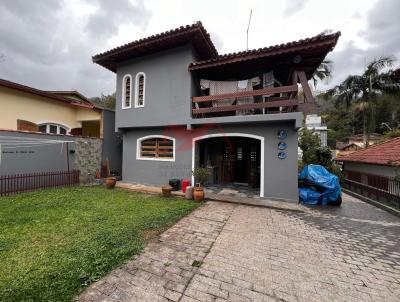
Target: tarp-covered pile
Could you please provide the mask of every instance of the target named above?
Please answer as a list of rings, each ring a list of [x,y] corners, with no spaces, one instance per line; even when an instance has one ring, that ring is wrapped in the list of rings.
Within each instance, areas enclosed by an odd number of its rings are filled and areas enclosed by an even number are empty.
[[[331,173],[325,168],[319,165],[309,165],[304,167],[299,176],[300,187],[299,188],[300,201],[305,204],[310,204],[314,205],[319,204],[325,205],[330,204],[340,205],[341,201],[341,188],[339,178],[335,175]]]

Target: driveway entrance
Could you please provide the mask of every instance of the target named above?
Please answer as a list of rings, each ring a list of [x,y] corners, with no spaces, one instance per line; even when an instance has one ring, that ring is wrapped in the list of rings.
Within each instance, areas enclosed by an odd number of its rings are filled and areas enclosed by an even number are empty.
[[[160,236],[158,241],[150,243],[138,258],[130,261],[90,287],[79,297],[79,301],[181,301],[185,302],[206,301],[394,301],[400,301],[400,218],[344,194],[342,207],[302,208],[302,211],[290,211],[214,202],[209,202],[179,222]]]

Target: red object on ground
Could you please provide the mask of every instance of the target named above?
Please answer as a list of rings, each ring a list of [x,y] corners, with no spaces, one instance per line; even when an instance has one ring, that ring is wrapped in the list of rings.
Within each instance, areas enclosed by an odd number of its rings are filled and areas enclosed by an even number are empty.
[[[185,193],[187,188],[187,187],[191,185],[191,181],[188,179],[184,179],[182,182],[182,192]]]

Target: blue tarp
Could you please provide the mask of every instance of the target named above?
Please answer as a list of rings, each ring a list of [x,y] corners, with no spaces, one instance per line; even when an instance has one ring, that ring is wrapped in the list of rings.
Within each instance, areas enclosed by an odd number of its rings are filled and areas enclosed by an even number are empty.
[[[304,167],[299,176],[299,180],[304,181],[307,185],[311,185],[316,186],[317,190],[307,187],[299,188],[300,201],[305,204],[319,204],[326,205],[332,202],[336,202],[341,195],[341,188],[339,178],[335,175],[331,173],[325,168],[319,165],[309,165]]]

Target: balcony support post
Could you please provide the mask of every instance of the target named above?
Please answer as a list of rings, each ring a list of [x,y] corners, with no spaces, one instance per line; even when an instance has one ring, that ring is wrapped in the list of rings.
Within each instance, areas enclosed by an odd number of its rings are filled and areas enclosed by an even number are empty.
[[[296,84],[299,80],[300,81],[305,97],[307,103],[314,103],[315,101],[314,97],[313,96],[304,71],[302,70],[297,70],[299,71],[294,71],[293,76],[293,81],[294,83],[296,77]]]

